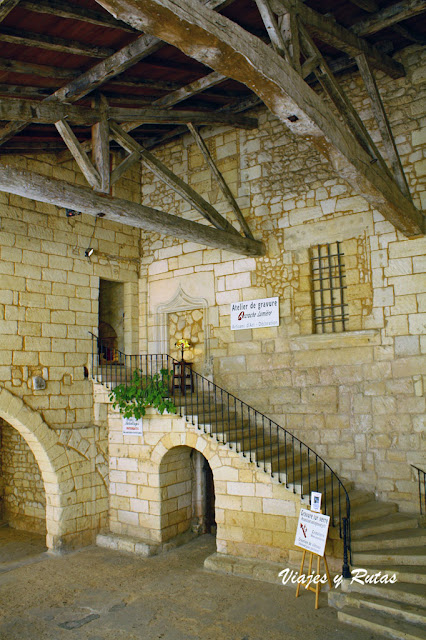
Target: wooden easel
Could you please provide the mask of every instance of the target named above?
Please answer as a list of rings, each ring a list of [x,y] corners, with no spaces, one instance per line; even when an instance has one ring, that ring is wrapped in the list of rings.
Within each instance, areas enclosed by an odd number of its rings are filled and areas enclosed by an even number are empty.
[[[325,554],[321,556],[312,552],[308,552],[310,553],[308,575],[311,574],[314,555],[317,559],[317,568],[316,575],[320,575],[320,565],[321,557],[323,557],[326,574],[329,586],[332,587],[332,584],[328,568],[328,566]],[[315,609],[319,609],[319,595],[321,587],[320,581],[313,586],[309,584],[305,585],[305,589],[313,591],[316,595],[315,600]],[[306,554],[306,550],[303,550],[302,560],[299,574],[299,578],[303,573],[303,571]],[[297,586],[296,595],[296,599],[299,595],[300,587],[300,582],[298,582]]]

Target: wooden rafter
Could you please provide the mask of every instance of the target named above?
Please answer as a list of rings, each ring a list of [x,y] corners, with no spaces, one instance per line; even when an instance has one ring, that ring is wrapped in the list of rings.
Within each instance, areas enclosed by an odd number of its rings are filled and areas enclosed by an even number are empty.
[[[403,0],[382,9],[376,13],[362,20],[351,27],[351,31],[360,36],[371,35],[388,27],[392,27],[400,22],[416,16],[426,12],[426,0]]]
[[[74,134],[69,124],[64,120],[60,120],[54,124],[58,131],[77,163],[89,184],[95,189],[100,191],[102,187],[100,175],[97,170],[93,165]]]
[[[0,22],[4,20],[4,19],[10,12],[19,2],[19,0],[0,0]]]
[[[255,0],[256,3],[263,22],[272,44],[274,50],[288,61],[290,61],[290,57],[288,49],[278,25],[277,19],[270,6],[269,0]]]
[[[411,198],[407,181],[402,166],[397,148],[387,116],[373,73],[364,55],[359,55],[356,59],[360,71],[363,78],[366,89],[369,96],[374,116],[376,120],[389,161],[395,178],[402,192]]]
[[[99,177],[100,186],[98,190],[104,193],[109,193],[110,187],[110,158],[109,135],[108,108],[108,104],[105,97],[101,95],[97,95],[93,100],[93,106],[97,108],[100,112],[100,117],[99,122],[92,126],[92,162],[96,170]]]
[[[93,45],[87,45],[77,41],[35,33],[25,33],[11,28],[1,27],[0,32],[1,41],[12,44],[28,46],[75,55],[85,56],[97,58],[107,58],[113,54],[114,50],[109,48]]]
[[[225,17],[214,13],[193,0],[108,0],[96,0],[117,18],[124,20],[136,28],[149,30],[216,71],[242,82],[252,88],[269,107],[296,134],[302,135],[317,146],[330,160],[337,171],[361,194],[368,200],[389,220],[406,235],[417,235],[424,232],[424,216],[415,207],[378,163],[371,164],[371,157],[342,123],[329,117],[327,105],[304,81],[298,73],[282,58],[258,39]],[[293,5],[285,9],[292,11]]]
[[[20,0],[20,7],[32,12],[46,14],[73,20],[79,20],[91,24],[104,27],[113,27],[128,32],[135,33],[135,29],[124,23],[116,20],[107,14],[94,11],[79,6],[74,3],[64,2],[60,0]]]
[[[231,233],[191,221],[148,207],[104,194],[96,194],[90,189],[62,181],[51,179],[33,172],[24,171],[5,165],[0,165],[0,190],[61,207],[74,209],[95,216],[101,212],[106,214],[107,219],[150,231],[156,232],[245,255],[262,255],[266,252],[263,243]]]
[[[250,238],[254,238],[247,223],[232,193],[218,168],[215,163],[207,146],[196,127],[192,123],[188,123],[188,127],[196,143],[207,163],[213,175],[220,187],[224,196],[234,212],[236,217],[240,224],[245,236]]]
[[[296,14],[300,20],[308,29],[310,34],[322,41],[353,56],[364,53],[372,66],[381,70],[395,78],[402,77],[405,73],[402,65],[381,52],[351,31],[345,28],[336,22],[312,9],[299,0],[271,0],[271,6],[277,15],[290,11]]]
[[[236,234],[238,233],[234,227],[209,203],[180,178],[169,169],[157,158],[136,141],[117,124],[111,121],[110,126],[111,134],[118,143],[129,153],[138,152],[142,163],[151,171],[163,182],[184,199],[212,224],[217,228]]]

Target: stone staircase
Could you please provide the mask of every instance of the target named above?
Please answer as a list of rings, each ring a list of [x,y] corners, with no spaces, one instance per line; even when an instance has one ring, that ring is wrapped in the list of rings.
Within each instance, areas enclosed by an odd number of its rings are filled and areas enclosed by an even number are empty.
[[[395,584],[361,584],[356,581],[343,581],[341,592],[333,589],[329,594],[329,603],[338,609],[338,619],[373,632],[380,633],[387,637],[405,640],[426,640],[426,530],[420,517],[399,513],[394,505],[393,512],[386,515],[382,513],[376,517],[352,523],[352,573],[354,578],[357,569],[365,569],[370,576],[381,572],[381,577],[385,574],[396,577]]]
[[[344,579],[341,590],[333,589],[329,592],[329,603],[338,610],[338,619],[388,637],[409,640],[426,640],[426,607],[426,530],[420,516],[398,513],[397,504],[377,502],[372,492],[355,488],[353,482],[342,479],[350,500],[351,511],[352,569],[366,569],[369,575],[379,572],[396,575],[396,584],[361,584]],[[186,397],[174,392],[173,399],[181,415],[199,430],[243,455],[270,475],[285,483],[288,488],[301,496],[301,503],[309,504],[309,489],[323,492],[323,500],[330,506],[332,498],[337,503],[342,493],[331,471],[324,467],[318,478],[313,460],[291,438],[284,441],[280,432],[266,429],[248,416],[240,415],[218,400],[218,396],[204,393],[201,400],[197,393],[188,391]],[[339,526],[330,527],[327,553],[342,558],[343,543],[340,537]],[[111,386],[110,367],[105,367],[97,381]],[[283,474],[283,462],[286,458],[290,463]],[[116,384],[124,381],[125,375],[121,372]],[[291,560],[299,560],[300,553],[296,552]]]

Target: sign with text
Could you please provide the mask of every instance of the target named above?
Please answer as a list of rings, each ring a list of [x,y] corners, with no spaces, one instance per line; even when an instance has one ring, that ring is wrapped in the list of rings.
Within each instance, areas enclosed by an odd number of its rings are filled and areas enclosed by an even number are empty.
[[[123,435],[130,435],[143,436],[143,427],[142,418],[138,419],[132,418],[127,418],[123,417],[122,422],[123,420]]]
[[[313,512],[305,509],[301,509],[298,523],[294,545],[320,556],[324,556],[325,547],[327,538],[330,519],[329,516]]]
[[[278,297],[270,298],[260,299],[235,303],[231,303],[231,329],[235,330],[257,328],[264,327],[279,326],[279,301]]]

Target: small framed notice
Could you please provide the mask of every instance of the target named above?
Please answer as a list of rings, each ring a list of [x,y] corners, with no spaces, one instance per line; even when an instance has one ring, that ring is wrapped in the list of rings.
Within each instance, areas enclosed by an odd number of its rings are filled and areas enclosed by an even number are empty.
[[[123,417],[122,421],[123,433],[125,435],[130,435],[143,436],[143,425],[142,418],[138,419],[132,418],[127,418]]]
[[[328,533],[330,518],[329,516],[314,512],[305,509],[301,509],[298,523],[294,545],[322,557],[324,554]]]
[[[279,297],[261,299],[232,303],[231,306],[231,330],[238,330],[255,328],[279,326]]]
[[[311,507],[311,511],[319,513],[321,512],[321,503],[322,495],[320,492],[316,492],[312,491],[311,494],[311,502],[310,500]]]

